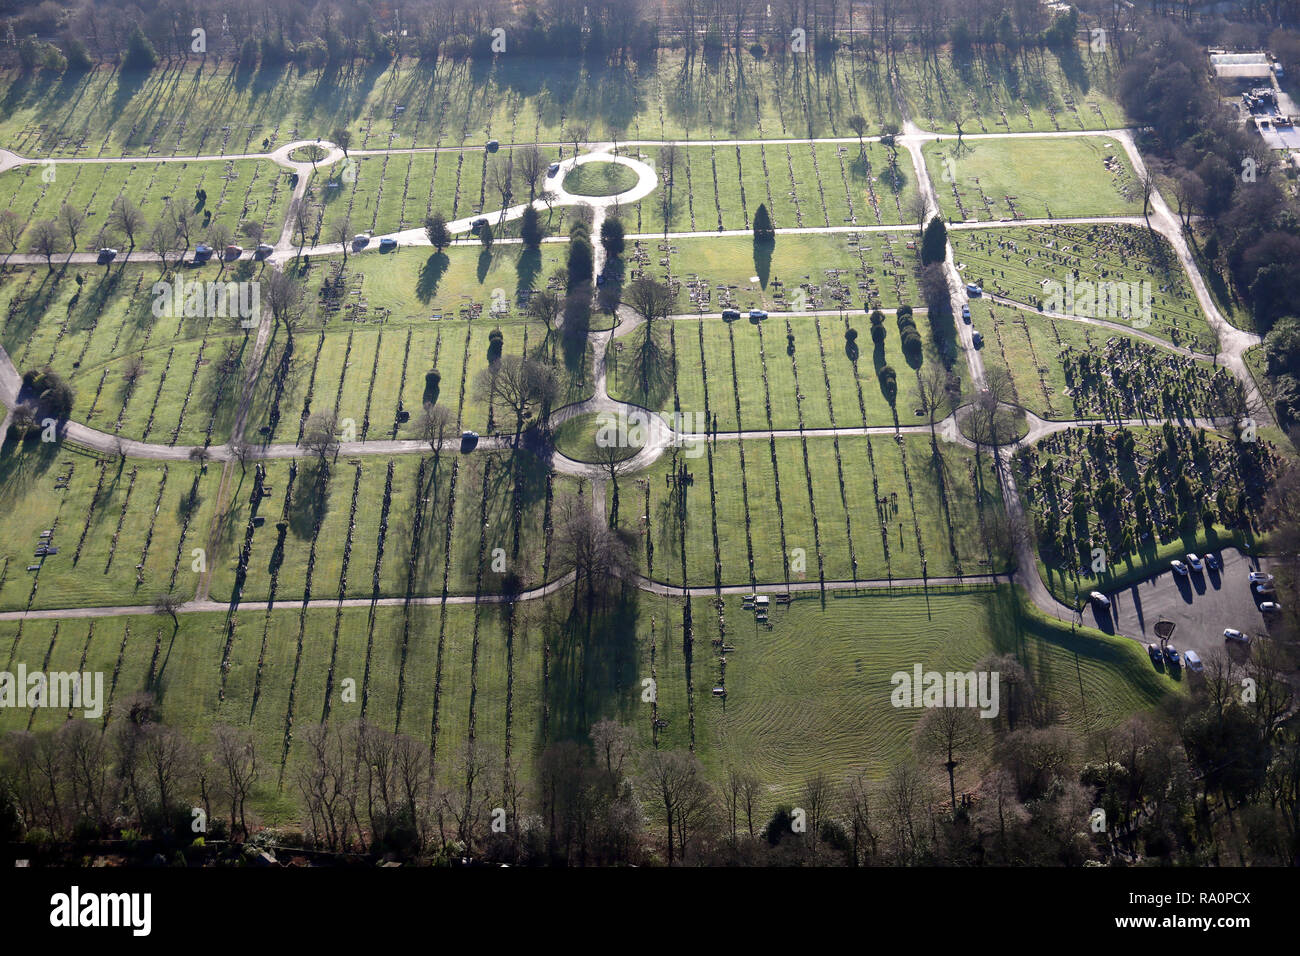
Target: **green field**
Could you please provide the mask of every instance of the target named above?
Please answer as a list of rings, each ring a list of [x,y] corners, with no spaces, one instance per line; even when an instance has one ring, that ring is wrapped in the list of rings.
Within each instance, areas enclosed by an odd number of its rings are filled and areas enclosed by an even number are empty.
[[[922,150],[944,214],[951,221],[970,221],[1142,215],[1142,191],[1121,143],[1111,137],[1092,136],[1065,138],[1018,137],[1014,141],[975,139],[960,143],[950,140],[927,143]]]

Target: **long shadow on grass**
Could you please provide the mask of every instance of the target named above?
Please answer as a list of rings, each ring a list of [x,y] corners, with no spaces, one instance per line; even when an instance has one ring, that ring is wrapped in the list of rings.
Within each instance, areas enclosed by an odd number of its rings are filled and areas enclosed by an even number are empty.
[[[630,585],[611,598],[607,605],[587,614],[582,595],[575,604],[572,590],[560,595],[541,628],[550,647],[550,678],[546,689],[550,712],[550,735],[552,740],[587,738],[594,721],[622,715],[636,680],[636,637],[640,606],[640,592]]]

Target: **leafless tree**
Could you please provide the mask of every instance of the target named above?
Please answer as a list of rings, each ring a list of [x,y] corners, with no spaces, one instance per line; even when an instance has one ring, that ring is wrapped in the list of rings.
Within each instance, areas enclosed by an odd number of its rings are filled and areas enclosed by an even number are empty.
[[[520,174],[529,187],[529,202],[535,201],[538,183],[542,182],[549,167],[541,151],[538,146],[534,145],[520,149],[519,168]]]
[[[690,753],[675,751],[653,751],[646,760],[643,785],[649,799],[655,801],[662,812],[667,846],[667,862],[670,867],[678,856],[686,856],[689,826],[708,790],[698,760]]]
[[[214,251],[219,264],[219,272],[224,272],[226,264],[226,249],[232,243],[233,233],[230,227],[223,222],[215,222],[209,227],[208,240]]]
[[[513,153],[511,152],[503,156],[498,155],[489,165],[488,174],[489,183],[501,198],[501,221],[504,222],[505,212],[510,203],[514,188],[514,166]]]
[[[114,199],[107,221],[109,228],[120,233],[127,238],[129,250],[135,249],[136,237],[145,227],[145,218],[140,208],[129,196],[120,195]]]
[[[494,405],[503,406],[514,413],[517,436],[533,410],[553,400],[558,393],[559,380],[554,364],[530,357],[518,355],[506,355],[478,374],[475,387],[478,397]]]
[[[59,228],[53,220],[41,220],[33,224],[30,231],[31,237],[30,241],[33,252],[46,258],[48,270],[52,272],[52,257],[62,251],[63,245],[63,238]]]
[[[155,614],[170,616],[175,631],[179,629],[178,611],[184,602],[179,596],[171,592],[163,592],[156,596],[153,603],[153,609]]]
[[[556,324],[563,310],[563,300],[561,296],[549,289],[543,289],[538,291],[530,297],[527,308],[530,316],[542,322],[547,330],[547,341],[550,345],[552,358],[554,357],[555,331]]]
[[[334,221],[332,225],[328,227],[328,236],[331,241],[339,244],[342,252],[343,263],[346,267],[348,252],[350,247],[352,235],[350,217],[345,214]]]
[[[918,733],[922,750],[940,757],[949,779],[952,814],[956,815],[955,769],[959,766],[961,756],[978,748],[983,737],[983,729],[980,718],[972,706],[944,706],[927,710],[920,723]]]
[[[12,209],[4,209],[0,214],[0,240],[10,247],[10,253],[17,252],[21,236],[26,224]]]
[[[426,442],[435,453],[440,449],[447,433],[454,425],[453,417],[447,408],[440,405],[430,404],[425,404],[420,412],[416,422],[417,431],[422,441]]]
[[[60,207],[58,215],[58,225],[69,242],[71,250],[75,252],[77,248],[77,242],[78,236],[85,222],[85,212],[64,201]]]
[[[264,293],[267,305],[271,310],[273,319],[277,326],[281,323],[285,325],[288,335],[292,338],[296,315],[301,303],[303,294],[302,284],[286,270],[274,270],[265,284]]]
[[[648,277],[642,277],[633,281],[624,292],[623,301],[634,309],[645,321],[637,345],[637,374],[640,380],[642,396],[648,396],[652,378],[658,371],[665,357],[665,350],[659,341],[657,322],[669,318],[675,305],[675,297],[671,289],[664,283]]]
[[[223,725],[215,727],[212,755],[222,778],[224,792],[230,802],[230,831],[232,835],[238,830],[247,838],[249,831],[246,818],[246,802],[258,777],[258,763],[255,741],[251,731]]]
[[[332,410],[321,410],[311,413],[304,426],[301,446],[322,461],[339,450],[338,426],[337,418]]]
[[[153,224],[148,237],[148,248],[159,256],[163,271],[166,271],[168,259],[171,253],[180,251],[180,239],[175,219],[165,213]]]

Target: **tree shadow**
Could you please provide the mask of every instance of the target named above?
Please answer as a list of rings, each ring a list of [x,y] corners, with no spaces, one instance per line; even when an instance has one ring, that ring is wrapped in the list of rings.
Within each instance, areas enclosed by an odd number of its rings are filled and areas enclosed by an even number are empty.
[[[492,253],[490,247],[484,247],[480,253],[477,262],[477,280],[480,285],[484,283],[491,266],[492,260]]]
[[[759,278],[762,289],[766,289],[768,284],[775,245],[775,241],[770,239],[766,240],[755,239],[753,243],[753,256],[756,274]]]
[[[449,258],[445,252],[435,252],[429,256],[419,270],[416,288],[416,295],[420,302],[427,304],[435,295],[441,280],[449,265]]]
[[[532,289],[535,280],[540,272],[542,262],[540,249],[525,247],[516,261],[517,289],[521,292]]]
[[[311,458],[303,465],[295,495],[291,501],[287,517],[289,528],[298,539],[310,539],[316,526],[323,521],[329,507],[328,491],[329,465],[319,458]]]

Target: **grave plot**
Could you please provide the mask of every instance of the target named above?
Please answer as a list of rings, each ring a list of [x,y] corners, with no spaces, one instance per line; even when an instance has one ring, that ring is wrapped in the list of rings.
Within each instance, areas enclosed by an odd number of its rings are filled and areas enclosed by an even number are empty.
[[[676,293],[680,313],[720,313],[724,308],[761,309],[772,311],[820,311],[885,306],[916,303],[919,257],[913,232],[779,235],[769,257],[748,238],[733,237],[662,240],[632,239],[626,257],[629,282],[642,275],[666,281]]]
[[[1110,53],[1095,53],[1084,43],[1063,55],[1071,62],[1063,64],[1061,56],[1049,50],[1031,61],[982,57],[960,60],[947,51],[934,58],[913,51],[897,58],[901,88],[913,120],[924,129],[940,132],[956,132],[956,120],[962,120],[965,133],[1090,130],[1122,127],[1124,112],[1111,94],[1118,69]]]
[[[205,471],[188,462],[162,462],[98,457],[67,443],[54,447],[33,441],[20,450],[8,445],[0,500],[10,517],[4,543],[4,570],[0,590],[0,605],[7,609],[48,608],[150,603],[157,594],[175,590],[183,599],[192,595],[198,583],[192,548],[205,548],[219,478],[216,468]]]
[[[870,445],[877,482],[847,481],[841,491],[834,467],[813,469],[810,499],[798,440],[744,439],[742,470],[740,441],[719,439],[713,446],[715,475],[727,476],[715,487],[715,500],[710,502],[705,458],[666,455],[645,471],[619,481],[622,495],[635,501],[648,491],[650,511],[620,506],[620,521],[623,528],[651,537],[654,579],[681,585],[680,493],[685,492],[685,543],[688,585],[713,586],[715,557],[721,564],[722,584],[783,583],[787,580],[818,580],[817,536],[821,542],[823,574],[826,580],[852,580],[855,576],[848,546],[847,515],[851,511],[859,579],[922,577],[922,547],[929,576],[963,573],[985,573],[989,567],[988,544],[981,534],[975,487],[967,478],[967,466],[975,467],[973,452],[940,442],[946,477],[942,489],[935,473],[929,436],[906,436],[898,440],[876,437]],[[848,474],[867,469],[867,438],[840,437],[838,450]],[[983,456],[984,483],[978,499],[989,522],[1001,513],[988,456]],[[809,438],[809,456],[827,462],[836,455],[831,438]],[[776,487],[773,452],[780,477],[781,515],[769,490]],[[709,511],[716,508],[719,545],[715,556]],[[795,570],[793,548],[803,548],[803,571]],[[742,474],[749,491],[747,511],[739,487]],[[958,558],[951,555],[948,516]],[[752,539],[753,579],[746,561]],[[917,509],[909,502],[908,474]],[[950,508],[934,507],[946,495]],[[818,534],[813,531],[813,512],[817,514]]]
[[[0,209],[12,209],[26,223],[57,219],[63,203],[85,214],[77,236],[77,250],[87,252],[108,244],[127,252],[130,238],[109,227],[109,215],[118,196],[131,200],[141,211],[145,223],[134,237],[137,249],[148,244],[149,231],[170,203],[185,215],[191,230],[190,248],[205,240],[210,227],[218,224],[228,229],[242,245],[262,239],[273,243],[278,238],[291,192],[284,169],[269,160],[195,161],[152,162],[143,160],[133,163],[26,164],[0,173]],[[31,251],[30,226],[20,240],[20,250]]]
[[[256,506],[252,503],[255,477],[251,467],[236,491],[211,587],[216,600],[229,600],[240,577],[241,543],[252,529],[240,596],[245,607],[272,600],[278,604],[300,602],[308,594],[316,598],[353,597],[371,597],[384,515],[383,500],[389,498],[378,587],[380,596],[440,595],[446,572],[448,586],[454,594],[474,593],[480,563],[484,566],[485,586],[500,587],[501,572],[491,571],[495,548],[512,549],[516,488],[508,454],[483,452],[464,460],[452,449],[435,457],[411,455],[396,457],[390,487],[383,457],[348,458],[345,453],[322,473],[314,459],[267,461]],[[521,500],[521,565],[512,569],[529,588],[540,582],[546,478],[535,455],[521,451],[517,460],[526,473]],[[485,500],[483,474],[490,459],[486,505],[490,528],[481,562],[478,533],[454,534],[454,528],[478,529]],[[555,493],[569,489],[569,480],[556,476]],[[346,552],[349,571],[342,576]]]
[[[1046,419],[1070,420],[1146,416],[1171,419],[1233,415],[1231,395],[1240,395],[1240,386],[1225,368],[1179,354],[1122,333],[997,304],[972,301],[972,311],[985,337],[983,356],[986,369],[1003,368],[1013,381],[1013,401]]]
[[[983,230],[950,230],[955,262],[965,281],[978,284],[987,292],[1038,309],[1046,309],[1054,292],[1059,293],[1058,306],[1070,306],[1069,313],[1136,328],[1202,354],[1213,353],[1213,337],[1182,266],[1166,239],[1142,227],[1110,224],[1023,227],[990,232]],[[1129,304],[1126,308],[1120,296],[1097,297],[1098,283],[1123,283]],[[1149,325],[1137,325],[1147,319],[1145,305],[1150,302]],[[1141,304],[1132,308],[1134,298]]]
[[[1142,215],[1142,190],[1121,143],[1111,137],[1089,136],[1064,138],[972,139],[957,145],[955,139],[926,143],[922,150],[944,214],[951,222]]]
[[[893,315],[885,316],[886,340],[879,350],[871,344],[869,318],[860,311],[843,316],[789,317],[796,351],[792,356],[785,333],[775,326],[768,329],[768,344],[760,356],[757,327],[742,318],[732,329],[715,316],[703,317],[697,335],[690,320],[680,319],[676,337],[678,395],[684,413],[704,412],[704,393],[707,388],[718,431],[766,428],[763,370],[767,372],[773,423],[776,428],[799,427],[796,396],[800,394],[804,426],[810,428],[834,427],[832,408],[842,425],[862,426],[857,399],[857,382],[861,383],[869,425],[891,425],[896,407],[901,424],[926,423],[916,377],[924,364],[937,362],[924,313],[914,316],[924,345],[921,361],[915,369],[903,352]],[[607,360],[609,394],[623,401],[640,402],[639,382],[631,370],[635,341],[614,339]],[[880,373],[888,365],[897,372],[898,393],[892,408],[881,387]],[[800,385],[795,390],[794,359],[799,359]],[[944,418],[950,409],[944,404],[935,417]],[[953,373],[964,377],[964,368],[954,366]],[[849,329],[857,333],[850,342]],[[739,381],[733,376],[733,361]],[[732,402],[733,389],[739,401]]]
[[[1261,504],[1280,463],[1277,448],[1269,441],[1241,442],[1233,437],[1167,424],[1159,428],[1077,429],[1050,435],[1015,456],[1017,484],[1033,520],[1042,565],[1050,577],[1075,579],[1091,565],[1093,548],[1102,548],[1112,570],[1137,567],[1157,561],[1162,546],[1199,551],[1236,541],[1251,542],[1267,528]]]

